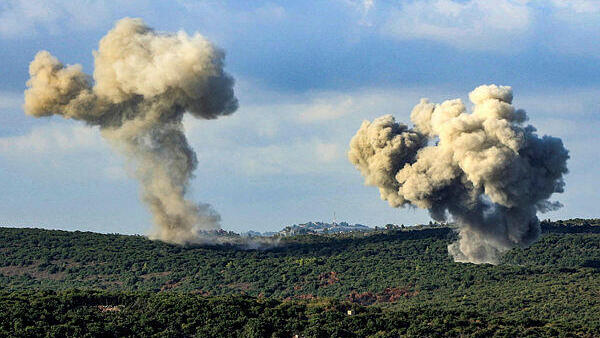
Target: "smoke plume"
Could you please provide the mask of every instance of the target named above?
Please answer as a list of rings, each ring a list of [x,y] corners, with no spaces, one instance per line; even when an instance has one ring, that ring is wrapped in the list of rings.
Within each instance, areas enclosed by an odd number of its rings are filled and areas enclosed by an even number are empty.
[[[38,52],[30,66],[24,107],[26,114],[36,117],[56,115],[83,121],[92,126],[99,126],[102,136],[131,162],[134,168],[134,176],[141,182],[142,198],[152,212],[156,226],[150,237],[174,243],[182,243],[199,240],[201,232],[220,229],[220,217],[208,204],[197,204],[185,198],[192,174],[198,163],[195,153],[188,143],[183,131],[182,119],[185,112],[202,119],[212,119],[233,113],[238,105],[233,90],[234,80],[223,71],[224,52],[197,33],[191,36],[181,31],[175,34],[156,33],[139,19],[124,18],[100,41],[98,51],[94,51],[95,63],[93,78],[83,73],[80,65],[65,66],[46,51]]]
[[[349,159],[365,178],[365,183],[379,188],[381,197],[393,207],[412,206],[427,209],[434,220],[445,221],[450,215],[459,227],[459,240],[447,248],[456,261],[497,264],[500,254],[514,247],[527,247],[539,237],[540,227],[536,213],[556,209],[561,203],[548,201],[553,193],[564,192],[563,175],[568,172],[566,163],[569,156],[560,139],[549,136],[538,137],[533,126],[523,124],[527,119],[526,112],[512,107],[512,87],[485,85],[472,90],[469,97],[474,106],[472,113],[468,113],[461,99],[449,100],[436,105],[423,98],[410,113],[414,128],[396,122],[391,115],[382,116],[371,122],[365,121],[350,142]]]

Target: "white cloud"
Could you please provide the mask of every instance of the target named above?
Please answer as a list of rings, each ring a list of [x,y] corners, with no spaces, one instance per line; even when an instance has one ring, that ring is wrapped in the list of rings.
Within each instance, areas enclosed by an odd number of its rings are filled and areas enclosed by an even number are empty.
[[[411,210],[400,211],[389,208],[385,202],[380,201],[376,189],[363,186],[360,175],[347,160],[346,155],[349,141],[364,120],[390,113],[400,122],[409,123],[410,110],[424,96],[436,102],[466,95],[468,88],[421,87],[417,88],[366,88],[349,91],[325,91],[296,94],[269,92],[256,87],[249,98],[249,91],[239,90],[241,109],[231,116],[209,121],[185,117],[184,124],[190,144],[198,154],[199,166],[190,191],[202,195],[198,199],[214,202],[216,208],[224,214],[225,224],[236,223],[250,228],[273,205],[285,215],[267,225],[276,228],[297,209],[296,200],[303,200],[307,205],[330,204],[317,210],[335,208],[358,222],[384,222],[395,217],[401,223],[426,220],[425,213],[413,214]],[[89,189],[99,182],[109,191],[121,191],[124,182],[132,182],[127,188],[133,197],[136,184],[127,175],[121,159],[111,151],[96,129],[72,121],[50,122],[34,128],[24,135],[0,138],[0,166],[7,164],[12,177],[64,185],[75,191],[91,191],[81,187],[96,179]],[[540,133],[562,137],[572,156],[565,194],[556,196],[566,207],[545,217],[569,217],[592,212],[592,203],[600,187],[597,178],[596,144],[600,144],[596,131],[600,127],[597,113],[600,109],[596,88],[578,89],[546,89],[542,92],[527,92],[515,89],[515,105],[528,111],[532,124],[539,128]],[[323,111],[322,106],[332,107],[333,115],[317,114],[318,118],[307,121],[303,119],[307,112]],[[238,204],[231,205],[232,191],[239,194],[235,203],[248,205],[240,217]],[[293,216],[311,219],[316,211],[310,211]],[[120,203],[131,203],[121,196],[113,196]],[[303,186],[312,186],[305,191],[300,191]],[[261,187],[259,192],[252,190]]]
[[[345,95],[340,97],[328,98],[328,100],[318,99],[309,105],[299,113],[299,120],[302,122],[311,122],[336,119],[341,117],[347,113],[352,109],[353,103],[352,97]]]
[[[424,94],[434,99],[438,98],[435,94],[440,92],[439,88],[385,89],[374,88],[360,89],[348,92],[326,91],[292,94],[270,93],[253,87],[252,98],[246,97],[247,92],[239,90],[241,107],[234,115],[211,121],[207,121],[186,117],[184,123],[190,143],[197,152],[200,164],[198,170],[206,175],[227,170],[233,175],[245,177],[254,177],[268,175],[338,175],[342,172],[354,172],[351,166],[346,159],[347,147],[351,137],[364,119],[371,119],[387,113],[392,113],[402,120],[407,120],[412,108]]]
[[[317,138],[310,140],[297,140],[293,142],[285,144],[273,144],[265,146],[258,146],[246,147],[231,151],[230,154],[234,160],[230,165],[236,165],[238,173],[246,176],[283,175],[301,175],[326,174],[339,169],[336,165],[335,160],[342,157],[342,151],[338,145],[334,143],[327,143]]]
[[[359,15],[358,24],[365,26],[373,26],[371,15],[370,15],[375,7],[375,0],[340,0],[341,3]]]
[[[520,41],[525,38],[530,28],[532,17],[530,9],[525,2],[506,0],[493,1],[481,0],[456,1],[450,0],[407,1],[399,8],[394,8],[383,26],[383,33],[400,40],[424,39],[438,41],[455,47],[482,50],[496,50],[508,52],[507,48],[514,48],[519,46]]]
[[[105,167],[103,172],[105,177],[110,180],[117,181],[119,181],[124,180],[128,178],[128,176],[123,166],[108,166],[106,167]]]
[[[252,5],[242,8],[231,6],[228,2],[219,1],[176,0],[174,8],[180,7],[172,12],[175,13],[177,25],[173,25],[173,19],[165,24],[172,25],[172,29],[178,29],[181,27],[186,27],[191,31],[201,30],[202,34],[217,42],[221,45],[229,43],[236,43],[242,38],[247,38],[250,32],[260,32],[265,29],[274,29],[273,27],[285,21],[289,16],[284,6],[269,3],[263,4],[252,2],[247,2]],[[251,36],[252,39],[259,38],[258,36]]]
[[[600,12],[600,2],[596,0],[552,0],[551,2],[554,7],[564,12],[561,13],[566,15],[570,11],[578,14],[591,13],[596,13]]]
[[[4,0],[0,7],[0,37],[13,39],[31,37],[40,32],[47,32],[53,35],[61,34],[65,32],[71,32],[98,28],[110,22],[119,18],[118,14],[133,9],[139,9],[143,7],[140,1],[118,1],[110,2],[98,0],[80,1],[58,0]]]
[[[568,1],[558,0],[547,1],[539,0],[501,0],[496,1],[478,0],[431,0],[417,1],[411,0],[383,9],[379,8],[382,19],[381,34],[401,41],[412,40],[427,40],[439,42],[459,49],[515,53],[528,48],[544,46],[559,54],[582,55],[596,57],[600,55],[598,45],[590,42],[600,40],[600,1],[592,0],[572,0]]]
[[[541,33],[540,39],[543,43],[554,52],[562,54],[589,57],[596,57],[600,56],[600,50],[599,45],[595,42],[600,39],[600,1],[580,0],[572,0],[568,1],[552,1],[549,7],[548,14],[544,19],[549,23]]]
[[[185,9],[186,13],[196,16],[210,14],[220,18],[228,18],[239,23],[246,22],[269,21],[278,21],[283,19],[286,17],[287,13],[284,7],[282,6],[269,3],[259,6],[243,10],[234,10],[228,7],[225,2],[214,2],[191,0],[177,0],[176,3]]]
[[[315,149],[316,157],[319,162],[327,163],[331,163],[339,159],[344,151],[341,150],[337,143],[326,143],[316,142]]]
[[[587,116],[597,116],[600,111],[600,100],[595,99],[600,91],[600,88],[553,89],[548,88],[542,92],[529,92],[515,91],[515,97],[513,102],[518,108],[522,108],[527,111],[530,118],[535,119],[539,116],[546,118],[559,118],[575,120]]]
[[[0,110],[5,110],[20,109],[23,103],[23,94],[21,93],[8,92],[4,91],[0,91]]]
[[[17,175],[33,177],[41,181],[46,180],[68,180],[74,182],[86,182],[90,180],[113,181],[121,181],[127,178],[124,167],[123,160],[111,150],[109,146],[102,138],[98,129],[89,127],[82,124],[70,121],[61,123],[51,122],[47,124],[34,126],[25,134],[13,136],[0,137],[0,164],[12,167]]]
[[[242,177],[255,177],[267,175],[328,175],[352,170],[345,157],[349,140],[364,119],[370,119],[390,113],[396,116],[398,121],[410,124],[409,115],[412,108],[422,97],[428,97],[436,103],[465,94],[443,88],[422,87],[406,89],[385,89],[371,88],[345,92],[324,91],[292,95],[281,94],[277,95],[259,91],[254,97],[259,99],[254,101],[240,93],[242,101],[248,101],[235,114],[212,121],[200,120],[185,116],[184,124],[191,146],[197,151],[200,164],[199,171],[211,172],[225,170]],[[515,92],[515,105],[528,111],[532,123],[540,129],[540,133],[572,138],[591,137],[598,124],[589,121],[594,113],[600,110],[599,103],[593,100],[596,96],[597,90],[590,88],[573,91],[555,90],[542,93],[529,93]],[[70,161],[79,156],[113,157],[107,145],[101,137],[97,129],[71,122],[65,123],[52,123],[34,128],[25,135],[0,138],[0,156],[24,159],[41,156],[60,158],[70,154],[77,155],[64,161]],[[120,163],[115,164],[111,163],[101,168],[105,177],[114,180],[124,179],[126,175]]]
[[[286,15],[286,11],[284,7],[271,4],[267,4],[257,8],[248,15],[255,17],[255,19],[264,20],[271,20],[276,21],[280,20],[285,19]]]
[[[441,88],[432,88],[422,87],[420,88],[384,89],[377,88],[359,89],[348,92],[327,91],[318,93],[313,93],[303,98],[304,103],[300,103],[288,107],[287,109],[294,109],[293,113],[296,117],[295,120],[304,124],[324,124],[335,123],[334,121],[368,114],[369,115],[386,112],[389,113],[399,113],[403,111],[409,112],[413,105],[417,103],[422,96],[431,97],[426,94],[432,94],[439,93]]]
[[[176,30],[187,27],[194,31],[200,28],[213,39],[222,40],[239,35],[239,31],[247,31],[249,26],[281,22],[288,16],[285,7],[269,3],[243,10],[232,7],[223,2],[187,0],[170,1],[169,10],[165,12],[165,5],[158,1],[135,0],[117,1],[91,0],[82,1],[62,0],[1,0],[0,5],[0,38],[13,39],[31,38],[37,34],[46,34],[55,35],[92,30],[109,28],[112,23],[126,16],[135,17],[144,17],[149,22],[162,23],[156,26],[171,30]]]
[[[35,156],[43,155],[48,156],[53,156],[92,151],[101,151],[107,149],[97,129],[79,125],[51,123],[47,125],[33,127],[29,133],[22,135],[6,137],[0,138],[0,154],[8,157],[26,159]]]
[[[58,13],[53,8],[49,2],[31,0],[33,1],[17,0],[7,0],[0,8],[0,36],[7,37],[17,37],[29,33],[34,30],[36,25],[40,24],[47,25],[52,25],[58,17]]]

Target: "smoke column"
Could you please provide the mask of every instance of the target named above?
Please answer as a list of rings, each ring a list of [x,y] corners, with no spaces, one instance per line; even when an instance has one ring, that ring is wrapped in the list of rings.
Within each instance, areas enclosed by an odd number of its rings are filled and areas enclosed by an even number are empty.
[[[410,113],[414,128],[396,122],[391,115],[382,116],[371,122],[365,121],[351,141],[348,157],[365,178],[365,184],[379,187],[381,197],[393,207],[414,206],[427,209],[434,220],[443,221],[450,216],[458,224],[459,240],[447,248],[455,261],[498,264],[500,254],[514,247],[527,247],[539,237],[540,227],[536,213],[560,208],[560,203],[548,200],[553,193],[561,193],[564,189],[563,175],[568,172],[566,163],[569,156],[560,139],[549,136],[538,137],[534,126],[522,124],[528,119],[524,110],[517,110],[511,105],[513,96],[511,87],[491,85],[483,85],[472,91],[468,96],[474,105],[472,113],[468,113],[461,99],[449,100],[436,105],[423,98]]]
[[[233,113],[238,106],[233,89],[234,80],[223,71],[224,52],[197,33],[191,36],[181,31],[175,34],[156,33],[139,19],[124,18],[100,41],[98,51],[94,51],[95,63],[93,78],[83,73],[80,65],[65,66],[46,51],[38,52],[30,66],[24,107],[26,114],[36,117],[56,115],[84,121],[90,125],[99,127],[104,138],[130,161],[134,168],[134,175],[141,184],[142,197],[152,213],[156,225],[150,237],[174,243],[183,243],[201,240],[203,232],[220,229],[220,217],[208,204],[196,204],[185,198],[192,174],[198,163],[195,153],[188,143],[183,131],[182,119],[185,112],[202,119],[212,119]]]

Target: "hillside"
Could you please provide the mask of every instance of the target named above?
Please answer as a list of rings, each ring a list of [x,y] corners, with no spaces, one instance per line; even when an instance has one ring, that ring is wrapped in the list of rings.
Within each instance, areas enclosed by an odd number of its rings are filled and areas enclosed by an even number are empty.
[[[243,303],[247,310],[241,311],[235,325],[239,334],[246,330],[286,336],[294,332],[303,332],[309,336],[330,335],[340,328],[340,335],[405,334],[483,334],[500,330],[509,335],[526,333],[551,335],[568,332],[583,336],[595,336],[600,329],[600,220],[574,220],[542,223],[544,233],[539,241],[529,248],[511,250],[497,266],[453,263],[445,248],[455,237],[453,230],[446,227],[423,227],[416,229],[372,231],[368,233],[293,236],[281,239],[277,246],[264,250],[243,250],[230,246],[177,246],[149,240],[140,236],[28,229],[0,228],[0,268],[2,329],[8,330],[20,307],[30,308],[31,313],[19,316],[32,320],[23,322],[21,329],[29,327],[49,333],[51,320],[61,323],[84,316],[106,329],[107,325],[141,325],[140,312],[154,320],[154,332],[199,333],[201,319],[177,308],[203,308],[201,316],[226,317]],[[37,310],[48,304],[62,308],[61,316],[41,319]],[[217,334],[223,321],[215,321],[213,334]],[[347,316],[347,309],[354,309],[357,315]],[[310,328],[329,327],[320,333]],[[164,327],[166,322],[180,323],[172,327]],[[355,330],[348,329],[348,325],[357,325]]]

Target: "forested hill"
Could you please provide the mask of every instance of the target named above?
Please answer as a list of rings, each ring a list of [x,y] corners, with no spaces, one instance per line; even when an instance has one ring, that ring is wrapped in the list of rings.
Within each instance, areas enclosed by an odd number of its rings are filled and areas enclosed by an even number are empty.
[[[600,267],[600,220],[573,220],[542,223],[544,233],[541,239],[528,249],[514,249],[504,256],[503,264],[496,266],[453,263],[447,253],[447,245],[456,238],[452,229],[444,227],[420,227],[408,230],[387,230],[375,232],[319,236],[312,235],[283,238],[273,248],[260,250],[242,250],[234,246],[180,246],[149,240],[141,236],[133,236],[21,228],[0,228],[0,279],[5,289],[47,288],[56,289],[68,288],[159,291],[173,290],[198,292],[214,295],[219,295],[244,292],[249,295],[275,296],[282,298],[301,295],[345,297],[352,292],[380,292],[388,288],[400,287],[412,291],[434,290],[461,285],[548,273]]]
[[[355,335],[431,335],[488,334],[502,330],[507,335],[575,333],[581,336],[600,336],[600,219],[575,220],[542,223],[543,234],[539,241],[527,249],[515,249],[508,252],[497,266],[454,263],[448,255],[446,246],[457,238],[453,229],[445,227],[425,227],[320,236],[309,235],[281,238],[277,246],[262,250],[242,250],[233,246],[177,246],[134,236],[21,228],[0,228],[0,334],[17,330],[26,336],[28,330],[45,335],[58,324],[71,321],[65,332],[75,335],[89,331],[92,324],[98,335],[122,329],[126,336],[138,325],[151,334],[193,335],[208,329],[206,335],[219,335],[231,330],[242,336],[249,329],[257,336],[302,333],[308,336]],[[206,326],[206,318],[229,318]],[[347,309],[355,309],[361,316],[347,317]],[[49,316],[54,305],[63,317]],[[192,309],[180,315],[175,305]],[[141,324],[148,319],[153,325]]]

